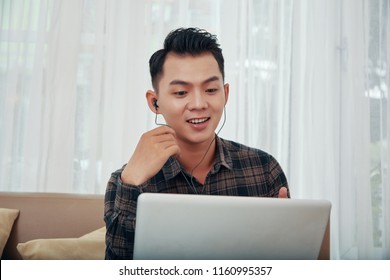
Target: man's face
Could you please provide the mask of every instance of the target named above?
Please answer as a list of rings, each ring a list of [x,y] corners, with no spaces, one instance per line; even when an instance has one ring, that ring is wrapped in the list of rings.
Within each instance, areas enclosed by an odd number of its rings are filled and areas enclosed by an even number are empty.
[[[175,131],[177,136],[177,140],[190,144],[210,143],[214,135],[224,109],[228,96],[229,86],[223,84],[223,79],[216,60],[211,53],[206,53],[194,56],[188,55],[179,55],[172,53],[168,53],[163,67],[163,71],[158,84],[158,113],[162,114],[168,125],[172,127]]]

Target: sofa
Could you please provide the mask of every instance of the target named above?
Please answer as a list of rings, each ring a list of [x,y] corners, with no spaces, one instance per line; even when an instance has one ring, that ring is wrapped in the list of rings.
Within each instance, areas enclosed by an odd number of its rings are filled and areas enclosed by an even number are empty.
[[[103,218],[104,204],[104,195],[49,193],[34,193],[0,192],[0,259],[104,259],[105,245],[105,226]]]

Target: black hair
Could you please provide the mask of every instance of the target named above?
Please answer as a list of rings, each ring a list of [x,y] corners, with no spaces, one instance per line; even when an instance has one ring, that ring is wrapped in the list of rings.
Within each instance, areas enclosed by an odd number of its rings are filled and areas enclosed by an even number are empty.
[[[149,61],[149,66],[152,84],[156,91],[158,87],[158,79],[163,71],[163,67],[167,54],[170,52],[181,55],[187,55],[187,54],[195,56],[206,52],[210,52],[216,60],[223,78],[224,80],[224,59],[222,54],[222,50],[215,35],[213,35],[203,29],[195,28],[179,28],[170,32],[165,39],[163,48],[155,52],[151,57]]]

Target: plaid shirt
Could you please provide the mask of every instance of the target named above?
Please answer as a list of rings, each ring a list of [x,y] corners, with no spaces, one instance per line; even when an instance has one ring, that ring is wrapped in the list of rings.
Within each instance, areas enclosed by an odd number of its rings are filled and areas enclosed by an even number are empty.
[[[260,150],[252,148],[230,141],[215,137],[217,145],[215,163],[206,178],[204,186],[194,178],[191,182],[191,177],[184,169],[177,160],[171,157],[157,174],[146,182],[138,186],[130,185],[123,183],[120,178],[123,167],[113,173],[108,183],[105,196],[105,210],[104,217],[107,229],[106,238],[106,259],[132,259],[133,253],[136,210],[138,196],[144,192],[178,193],[187,194],[197,193],[207,195],[252,196],[277,197],[279,189],[283,186],[287,187],[287,179],[277,161],[270,155]]]

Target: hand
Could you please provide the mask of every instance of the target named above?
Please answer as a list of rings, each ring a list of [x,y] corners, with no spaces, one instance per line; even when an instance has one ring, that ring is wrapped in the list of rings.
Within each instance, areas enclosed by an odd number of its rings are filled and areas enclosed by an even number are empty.
[[[174,130],[167,126],[162,126],[149,131],[142,135],[133,154],[128,163],[122,172],[121,178],[124,183],[135,185],[139,185],[145,182],[159,171],[168,159],[170,156],[179,155],[180,149],[176,141],[176,135]]]
[[[286,187],[281,187],[279,190],[278,198],[288,198],[288,192]]]

